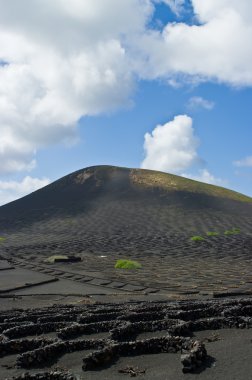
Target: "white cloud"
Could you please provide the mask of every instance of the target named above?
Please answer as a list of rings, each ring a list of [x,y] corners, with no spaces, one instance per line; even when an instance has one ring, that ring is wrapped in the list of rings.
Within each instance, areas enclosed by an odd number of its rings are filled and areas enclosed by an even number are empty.
[[[200,159],[197,153],[197,149],[199,141],[195,135],[192,125],[192,119],[186,115],[178,115],[171,121],[163,125],[159,125],[150,133],[145,133],[144,151],[145,149],[145,157],[141,165],[142,168],[149,169],[158,170],[177,174],[200,161]]]
[[[41,179],[37,178],[33,178],[29,176],[26,176],[23,180],[19,182],[17,181],[0,181],[0,205],[2,205],[24,196],[36,190],[49,184],[50,180],[46,178]]]
[[[171,23],[167,25],[161,33],[158,32],[142,36],[137,42],[139,47],[145,54],[145,65],[141,75],[150,79],[175,76],[176,75],[184,80],[202,81],[203,80],[213,80],[227,83],[235,86],[252,85],[252,69],[250,64],[252,57],[252,46],[249,42],[252,37],[252,4],[250,0],[242,0],[238,1],[234,0],[192,0],[192,5],[200,25],[188,25],[184,23]]]
[[[127,104],[133,92],[135,79],[164,79],[169,83],[177,84],[186,80],[197,82],[203,80],[215,80],[233,85],[252,85],[252,67],[250,63],[252,59],[252,4],[250,0],[192,0],[192,5],[199,21],[200,25],[188,25],[184,23],[170,23],[161,32],[148,29],[148,22],[154,11],[154,5],[158,0],[27,0],[0,0],[0,62],[6,63],[0,67],[0,173],[31,169],[35,164],[35,152],[42,147],[61,142],[72,142],[76,140],[76,124],[81,117],[108,111]],[[162,0],[176,12],[180,11],[183,4],[182,0]]]
[[[220,186],[224,186],[228,184],[227,183],[225,180],[216,177],[212,174],[206,169],[201,169],[203,170],[199,170],[199,173],[195,175],[194,175],[187,173],[183,173],[182,176],[187,178],[202,182],[206,183]]]
[[[234,165],[237,167],[252,167],[252,156],[249,156],[241,160],[235,161],[234,160]]]
[[[92,115],[127,104],[134,88],[133,73],[129,57],[123,43],[126,37],[144,32],[145,24],[153,9],[152,3],[148,0],[93,0],[53,0],[23,0],[21,5],[19,0],[8,2],[0,0],[0,61],[9,63],[0,66],[0,173],[29,169],[35,165],[34,157],[37,149],[54,143],[76,141],[76,124],[83,115]]]
[[[171,121],[163,125],[159,125],[150,133],[145,133],[144,151],[145,149],[145,158],[141,164],[141,168],[146,169],[159,170],[165,172],[181,175],[181,176],[205,183],[218,185],[221,186],[228,185],[225,180],[216,177],[205,168],[197,170],[196,174],[190,174],[190,172],[184,172],[184,170],[191,169],[196,164],[200,164],[204,162],[198,154],[197,150],[199,143],[199,139],[195,135],[193,127],[193,122],[192,118],[186,115],[178,115]]]
[[[210,101],[201,97],[197,96],[190,98],[187,104],[187,107],[191,109],[203,108],[207,110],[212,110],[214,107],[215,103],[212,101]]]

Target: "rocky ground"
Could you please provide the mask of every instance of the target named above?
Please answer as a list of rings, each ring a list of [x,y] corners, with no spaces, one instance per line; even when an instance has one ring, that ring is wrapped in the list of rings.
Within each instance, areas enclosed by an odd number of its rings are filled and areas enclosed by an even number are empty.
[[[31,309],[15,309],[3,311],[0,316],[0,371],[2,379],[102,379],[116,379],[139,376],[144,379],[152,379],[154,373],[156,379],[181,379],[187,376],[191,379],[196,379],[199,375],[203,379],[226,379],[245,380],[251,370],[252,338],[251,330],[252,324],[252,298],[243,299],[167,302],[135,302],[80,305],[55,305],[47,308]],[[232,361],[228,364],[228,356],[232,349]]]
[[[17,270],[19,268],[21,277],[15,282],[22,283],[22,276],[21,271],[27,270],[37,273],[36,278],[42,280],[42,273],[45,281],[51,279],[67,279],[77,284],[83,284],[91,286],[100,286],[107,291],[139,292],[175,295],[176,298],[187,295],[200,296],[211,296],[215,294],[243,294],[247,295],[252,293],[252,261],[251,257],[252,245],[252,237],[242,232],[234,235],[210,237],[201,242],[194,242],[190,240],[190,235],[147,235],[137,238],[135,234],[130,242],[130,236],[126,237],[109,238],[104,235],[85,236],[83,232],[83,237],[75,240],[58,240],[41,244],[26,241],[16,245],[10,240],[1,243],[0,252],[0,269],[4,270],[6,278],[10,278],[12,268],[16,268],[15,276],[19,277]],[[44,261],[49,257],[58,254],[74,254],[80,256],[82,261],[78,263],[56,264],[49,264]],[[114,266],[118,259],[127,259],[136,260],[143,266],[139,271],[125,271],[115,270]],[[0,290],[11,288],[10,284],[2,280]],[[7,259],[10,267],[6,267]]]
[[[146,380],[192,379],[213,380],[248,380],[252,372],[251,351],[251,325],[252,265],[252,199],[238,193],[163,173],[112,167],[92,167],[71,174],[28,196],[0,208],[0,379],[102,379],[114,380],[137,376]],[[141,264],[141,269],[129,271],[114,269],[117,259],[135,260]],[[55,255],[75,255],[82,259],[77,263],[48,263],[48,258]],[[203,241],[191,241],[193,235],[202,235]]]

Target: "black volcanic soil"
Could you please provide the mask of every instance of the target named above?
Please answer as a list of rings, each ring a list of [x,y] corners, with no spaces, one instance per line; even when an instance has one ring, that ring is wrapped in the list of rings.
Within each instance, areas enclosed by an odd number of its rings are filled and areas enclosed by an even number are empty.
[[[248,299],[232,299],[224,301],[143,302],[112,304],[97,304],[82,306],[60,305],[42,309],[13,310],[2,312],[0,319],[0,367],[1,379],[30,379],[29,374],[56,372],[55,367],[63,375],[54,379],[121,379],[133,376],[149,380],[154,378],[159,380],[188,378],[193,380],[199,378],[206,380],[213,379],[248,380],[252,369],[251,361],[252,347],[251,341],[252,313],[252,298]],[[182,366],[183,355],[189,355],[193,364],[192,369],[188,363]],[[63,377],[66,370],[74,377]],[[43,380],[54,378],[40,375]],[[197,351],[191,347],[202,347]],[[189,373],[183,373],[185,366]],[[18,377],[27,372],[26,376]]]
[[[69,175],[38,191],[0,208],[0,236],[6,237],[5,241],[0,242],[0,254],[3,260],[13,260],[12,265],[45,273],[56,278],[67,278],[78,283],[95,286],[127,292],[157,290],[164,294],[176,295],[195,294],[208,295],[217,292],[251,292],[252,276],[251,254],[252,250],[252,206],[251,199],[231,191],[166,174],[150,171],[110,167],[105,166],[88,168]],[[49,265],[43,262],[47,257],[61,254],[76,254],[82,258],[82,263]],[[136,260],[142,264],[142,269],[138,271],[119,271],[114,269],[115,261],[122,258]],[[191,242],[190,237],[201,234],[206,238],[203,242]],[[239,228],[241,232],[236,235],[224,235],[225,230]],[[217,231],[219,236],[206,237],[206,231]]]
[[[231,191],[156,172],[110,167],[92,167],[72,174],[28,196],[0,208],[0,238],[0,266],[0,379],[11,378],[27,371],[32,374],[48,371],[48,375],[20,377],[16,379],[89,379],[116,379],[132,377],[163,380],[188,378],[243,380],[247,380],[252,372],[251,361],[251,307],[252,283],[252,207],[251,199]],[[97,350],[103,350],[100,355],[108,360],[101,369],[82,371],[83,358]],[[181,347],[190,355],[195,340],[197,355],[196,362],[201,365],[188,374],[182,374]],[[142,265],[141,269],[128,271],[114,269],[117,259],[135,259]],[[51,255],[78,255],[82,262],[49,264],[47,260]],[[208,357],[198,357],[202,342],[206,346]],[[205,240],[199,242],[191,241],[192,235],[203,235]],[[77,329],[77,334],[63,333],[59,331],[65,328]],[[73,374],[54,374],[57,366],[61,372],[68,368]],[[241,231],[236,234],[224,234],[233,227]],[[218,232],[219,236],[206,236],[208,231]],[[111,348],[111,335],[115,329],[113,337],[116,346]],[[36,361],[37,349],[41,349],[39,363]],[[89,356],[84,362],[87,366],[93,363]],[[86,327],[76,327],[76,323]],[[180,340],[174,343],[175,336]]]
[[[2,233],[10,231],[18,236],[12,236],[13,244],[18,237],[29,236],[32,241],[45,243],[45,235],[48,241],[74,237],[92,238],[94,234],[112,240],[121,240],[130,235],[124,245],[130,241],[132,245],[139,245],[139,238],[155,239],[156,235],[160,236],[164,234],[175,235],[206,232],[213,229],[222,232],[229,228],[237,227],[246,233],[251,233],[252,219],[252,200],[231,191],[158,172],[102,166],[89,168],[71,174],[19,200],[6,205],[0,208],[0,228]]]

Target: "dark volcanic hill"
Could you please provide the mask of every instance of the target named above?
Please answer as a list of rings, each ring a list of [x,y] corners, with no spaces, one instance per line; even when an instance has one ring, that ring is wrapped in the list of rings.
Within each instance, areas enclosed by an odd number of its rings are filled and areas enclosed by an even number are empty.
[[[101,235],[113,243],[125,237],[125,245],[134,245],[134,239],[151,239],[155,236],[170,235],[184,235],[199,234],[211,230],[222,232],[233,227],[239,228],[246,233],[250,233],[252,229],[252,199],[243,195],[223,188],[205,184],[177,176],[149,170],[131,169],[108,166],[96,166],[77,171],[23,198],[0,207],[0,225],[1,235],[7,235],[9,241],[20,241],[37,243],[81,238],[87,241],[93,240],[97,241]]]
[[[205,301],[210,297],[252,296],[252,199],[232,191],[160,172],[103,166],[84,169],[69,175],[36,192],[0,208],[0,236],[6,239],[0,239],[0,310],[8,307],[11,311],[1,313],[2,345],[0,365],[1,378],[18,374],[15,379],[32,378],[27,375],[20,375],[23,371],[39,369],[41,379],[41,370],[54,367],[68,369],[80,378],[85,370],[92,369],[87,378],[101,379],[101,367],[96,372],[96,365],[105,364],[103,378],[125,379],[124,368],[142,368],[145,378],[167,378],[167,373],[176,379],[184,379],[178,355],[172,354],[171,360],[166,352],[180,350],[192,346],[192,355],[181,362],[188,364],[192,356],[192,370],[198,371],[195,378],[203,375],[203,368],[194,368],[195,353],[199,352],[200,364],[205,357],[202,342],[206,344],[209,353],[205,379],[230,379],[231,373],[237,373],[236,379],[245,379],[250,369],[245,358],[250,357],[251,348],[249,330],[244,327],[251,327],[251,300],[242,298],[223,302]],[[117,259],[137,260],[142,267],[136,270],[121,270],[115,268]],[[77,254],[81,261],[68,263],[51,261],[52,257],[60,254]],[[205,237],[203,241],[192,241],[191,236],[200,234]],[[235,234],[224,234],[234,228],[241,230]],[[209,335],[211,328],[218,329],[218,334]],[[207,231],[218,232],[217,236],[208,236]],[[186,302],[186,298],[197,298],[197,302]],[[155,358],[147,358],[146,353],[155,353]],[[46,304],[50,306],[45,309],[38,307]],[[117,343],[111,347],[111,338]],[[184,301],[175,304],[174,299]],[[127,358],[122,357],[127,350]],[[240,328],[234,333],[234,327]],[[167,337],[167,328],[171,335]],[[198,352],[195,347],[202,347]],[[219,365],[213,366],[214,360]]]

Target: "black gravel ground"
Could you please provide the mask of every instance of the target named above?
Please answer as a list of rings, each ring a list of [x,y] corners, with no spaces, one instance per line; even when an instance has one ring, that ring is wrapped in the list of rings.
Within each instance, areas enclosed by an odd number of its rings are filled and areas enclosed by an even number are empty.
[[[37,373],[45,373],[41,379],[52,379],[56,368],[61,372],[59,379],[77,378],[82,379],[95,379],[106,378],[117,379],[128,376],[139,376],[150,380],[155,372],[157,380],[170,378],[181,379],[187,376],[192,379],[199,378],[229,379],[244,380],[251,369],[251,355],[252,299],[229,299],[231,300],[164,302],[143,302],[112,304],[96,304],[83,306],[65,305],[56,305],[50,308],[3,311],[0,317],[0,371],[2,378],[6,378],[29,379]]]

